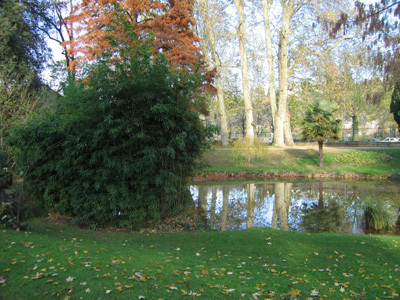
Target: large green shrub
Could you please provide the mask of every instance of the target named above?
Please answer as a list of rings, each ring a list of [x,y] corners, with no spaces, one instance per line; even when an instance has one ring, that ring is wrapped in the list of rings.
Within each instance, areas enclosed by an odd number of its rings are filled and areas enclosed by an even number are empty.
[[[204,142],[204,135],[197,113],[191,108],[194,93],[201,84],[201,76],[171,69],[163,56],[153,58],[148,46],[137,46],[119,52],[120,60],[111,62],[110,57],[106,57],[91,66],[84,80],[70,84],[65,90],[65,96],[50,113],[35,118],[23,125],[15,128],[10,138],[10,144],[17,154],[17,159],[30,190],[38,199],[42,199],[47,210],[75,216],[77,221],[94,227],[105,225],[125,226],[137,228],[170,215],[181,207],[187,193],[186,179],[192,170],[196,158],[200,155]]]

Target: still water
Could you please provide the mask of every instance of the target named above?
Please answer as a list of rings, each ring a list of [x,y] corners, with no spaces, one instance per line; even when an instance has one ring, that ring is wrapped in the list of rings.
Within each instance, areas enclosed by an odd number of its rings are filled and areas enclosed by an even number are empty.
[[[368,212],[374,211],[376,228],[382,223],[379,228],[380,232],[387,231],[393,233],[399,220],[400,196],[400,183],[388,181],[351,181],[343,182],[337,181],[303,182],[263,181],[241,182],[219,181],[217,182],[193,182],[189,188],[196,208],[204,212],[209,226],[214,229],[223,231],[228,230],[236,230],[254,227],[270,227],[283,230],[315,232],[333,232],[362,234],[371,232],[371,221],[368,217]]]

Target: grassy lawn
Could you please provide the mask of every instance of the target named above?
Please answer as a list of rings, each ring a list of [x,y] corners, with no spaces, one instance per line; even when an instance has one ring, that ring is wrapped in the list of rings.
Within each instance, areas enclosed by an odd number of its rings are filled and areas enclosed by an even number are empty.
[[[122,232],[102,232],[80,229],[52,219],[30,220],[30,232],[0,231],[1,254],[0,259],[0,299],[186,299],[194,297],[205,299],[258,299],[309,298],[348,299],[352,298],[379,299],[399,297],[400,287],[400,236],[374,236],[297,233],[258,228],[232,232],[197,232],[153,234],[145,234]]]
[[[257,158],[254,154],[250,160],[250,166],[245,153],[233,148],[223,147],[213,147],[205,153],[202,160],[203,164],[201,171],[231,171],[250,170],[255,171],[318,172],[349,173],[354,173],[374,175],[392,174],[400,171],[400,149],[361,149],[352,149],[324,147],[324,164],[323,168],[319,168],[318,150],[314,147],[300,149],[290,148],[278,148],[265,146],[261,154]]]
[[[320,234],[296,233],[263,228],[257,228],[228,232],[139,233],[117,231],[92,231],[71,226],[66,219],[44,219],[29,220],[29,232],[0,229],[0,300],[17,299],[188,299],[193,297],[207,299],[381,299],[400,298],[400,236]],[[248,158],[236,148],[212,148],[205,153],[203,162],[209,166],[201,170],[228,170],[336,172],[352,172],[366,174],[392,174],[400,171],[400,149],[357,150],[326,148],[323,170],[318,167],[317,149],[291,149],[267,148],[257,157],[252,157],[249,169]]]

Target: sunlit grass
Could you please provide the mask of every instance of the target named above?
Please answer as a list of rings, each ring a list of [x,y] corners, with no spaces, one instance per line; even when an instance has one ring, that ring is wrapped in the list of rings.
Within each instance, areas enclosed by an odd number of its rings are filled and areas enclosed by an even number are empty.
[[[224,148],[220,149],[215,147],[205,152],[203,158],[203,163],[202,171],[243,171],[247,170],[258,171],[310,172],[356,173],[370,175],[392,174],[399,171],[400,161],[400,149],[353,150],[332,148],[324,147],[324,153],[323,168],[319,167],[318,151],[315,149],[269,148],[264,151],[265,155],[261,158],[254,157],[249,164],[245,156],[238,158],[237,150],[230,148]]]
[[[196,296],[202,299],[264,299],[324,297],[329,299],[398,297],[400,264],[399,237],[300,233],[258,228],[232,232],[200,232],[164,234],[144,234],[121,232],[96,232],[58,224],[52,219],[30,221],[31,233],[1,230],[1,280],[0,293],[4,299],[62,299],[70,297],[74,299],[149,299],[184,299]]]

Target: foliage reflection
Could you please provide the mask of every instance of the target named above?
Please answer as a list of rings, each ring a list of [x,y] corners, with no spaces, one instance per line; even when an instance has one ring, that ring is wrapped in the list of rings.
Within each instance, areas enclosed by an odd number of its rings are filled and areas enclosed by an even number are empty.
[[[312,232],[367,233],[395,233],[397,229],[396,222],[399,222],[400,193],[400,187],[394,183],[388,181],[380,182],[323,182],[228,182],[221,182],[193,183],[190,188],[195,207],[207,213],[207,220],[212,228],[223,231],[259,227],[271,227],[276,229]]]

